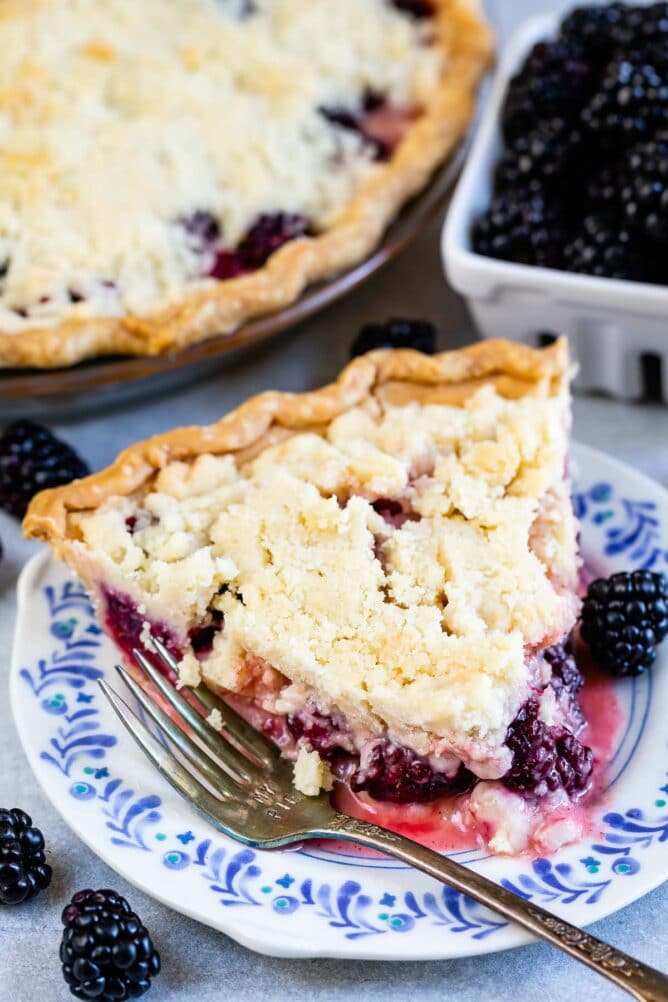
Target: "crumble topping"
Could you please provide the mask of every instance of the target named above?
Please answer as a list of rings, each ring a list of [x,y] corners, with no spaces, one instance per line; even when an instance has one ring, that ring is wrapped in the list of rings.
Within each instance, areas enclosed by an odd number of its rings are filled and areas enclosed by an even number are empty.
[[[443,47],[428,44],[429,25],[403,14],[385,0],[307,0],[253,0],[252,6],[228,0],[105,0],[104,4],[81,0],[9,0],[1,5],[0,134],[0,328],[11,333],[69,318],[141,313],[177,298],[185,282],[206,281],[214,265],[214,253],[184,221],[208,217],[224,248],[234,248],[264,214],[288,213],[307,220],[316,231],[332,226],[363,182],[378,169],[360,132],[335,126],[319,110],[324,107],[358,110],[368,93],[407,113],[427,104],[443,70]]]
[[[453,755],[478,764],[477,775],[500,776],[507,767],[506,730],[532,685],[533,653],[569,632],[575,617],[575,525],[563,477],[568,432],[564,398],[506,400],[486,385],[459,407],[439,405],[392,407],[374,403],[346,412],[320,433],[302,432],[270,447],[238,469],[232,456],[201,455],[194,463],[170,462],[141,496],[109,499],[94,512],[71,516],[80,540],[71,545],[90,555],[89,579],[124,589],[178,635],[187,651],[189,633],[217,611],[224,619],[199,667],[207,684],[239,693],[253,683],[249,664],[263,664],[317,701],[321,713],[340,712],[354,731],[367,738],[383,734],[423,755]],[[182,664],[182,680],[196,676],[190,651]]]
[[[308,796],[317,796],[321,790],[331,790],[333,785],[333,777],[328,765],[322,760],[316,751],[310,751],[300,746],[294,766],[294,785],[299,791]]]

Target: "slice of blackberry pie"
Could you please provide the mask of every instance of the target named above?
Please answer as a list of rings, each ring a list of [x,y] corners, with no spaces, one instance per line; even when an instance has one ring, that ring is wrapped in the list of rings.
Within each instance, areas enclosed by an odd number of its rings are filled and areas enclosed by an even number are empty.
[[[402,208],[457,147],[472,117],[477,84],[491,60],[492,37],[475,0],[149,0],[81,4],[80,0],[14,0],[2,4],[0,28],[3,139],[0,178],[0,367],[59,367],[104,354],[159,355],[235,329],[246,320],[291,306],[307,286],[363,262]]]
[[[592,785],[592,752],[577,738],[585,721],[577,699],[582,680],[567,643],[579,612],[577,536],[566,475],[570,420],[569,361],[564,340],[540,351],[506,341],[491,341],[429,357],[413,350],[377,350],[353,360],[333,384],[307,394],[263,393],[209,427],[187,427],[133,445],[109,469],[35,497],[23,525],[28,536],[46,540],[89,586],[105,629],[127,657],[152,634],[161,638],[179,662],[179,686],[204,682],[277,742],[294,764],[295,787],[312,796],[335,785],[367,803],[418,804],[452,798],[462,825],[495,852],[549,851],[581,835],[584,803]]]

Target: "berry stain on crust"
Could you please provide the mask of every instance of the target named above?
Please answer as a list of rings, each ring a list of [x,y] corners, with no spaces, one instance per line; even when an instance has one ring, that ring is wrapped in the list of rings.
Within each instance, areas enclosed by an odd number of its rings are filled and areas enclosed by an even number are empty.
[[[122,896],[110,889],[96,890],[86,889],[76,893],[61,915],[64,928],[60,950],[63,976],[73,995],[81,999],[96,999],[106,1002],[140,997],[145,994],[160,971],[160,959],[147,930]]]

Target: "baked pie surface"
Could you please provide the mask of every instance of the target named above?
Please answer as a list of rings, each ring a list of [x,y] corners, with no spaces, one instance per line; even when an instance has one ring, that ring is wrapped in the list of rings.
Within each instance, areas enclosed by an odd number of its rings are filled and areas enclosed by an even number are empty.
[[[583,722],[559,686],[550,688],[554,646],[570,633],[578,613],[576,528],[565,473],[569,426],[569,365],[564,341],[540,351],[498,340],[431,357],[410,351],[376,351],[349,364],[335,384],[307,394],[261,393],[211,427],[181,429],[132,446],[107,470],[34,498],[24,524],[27,535],[44,539],[90,586],[107,627],[127,654],[152,630],[162,636],[181,661],[181,684],[204,683],[252,710],[296,761],[296,783],[310,794],[331,783],[330,769],[342,754],[358,762],[358,788],[380,744],[428,764],[438,779],[426,795],[482,779],[474,794],[480,802],[513,767],[509,728],[526,705],[552,728],[566,726],[575,734]]]
[[[0,9],[0,34],[4,55],[0,75],[0,365],[51,367],[106,353],[156,354],[231,330],[250,317],[285,307],[311,282],[357,263],[370,251],[403,203],[424,185],[433,170],[453,149],[470,119],[476,85],[490,58],[491,38],[473,0],[432,0],[409,4],[394,0],[251,0],[150,0],[140,5],[128,0],[5,0]]]

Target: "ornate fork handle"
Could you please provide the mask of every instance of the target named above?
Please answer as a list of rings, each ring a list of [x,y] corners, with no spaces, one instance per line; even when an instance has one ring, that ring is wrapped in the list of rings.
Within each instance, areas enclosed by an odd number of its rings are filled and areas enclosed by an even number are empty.
[[[430,876],[465,894],[566,952],[599,973],[642,1002],[668,1002],[668,977],[611,946],[475,872],[409,839],[372,824],[337,814],[322,834],[360,843],[393,856],[421,870]]]

